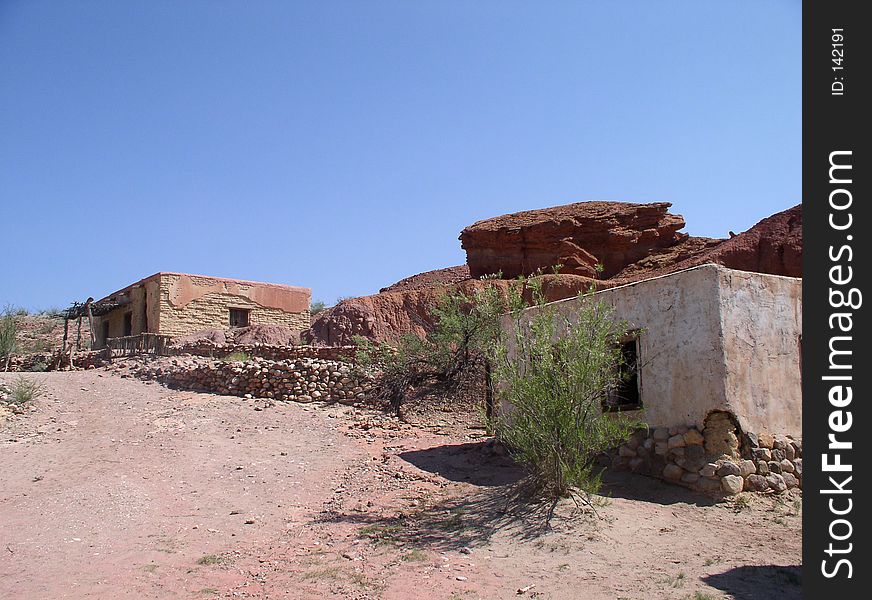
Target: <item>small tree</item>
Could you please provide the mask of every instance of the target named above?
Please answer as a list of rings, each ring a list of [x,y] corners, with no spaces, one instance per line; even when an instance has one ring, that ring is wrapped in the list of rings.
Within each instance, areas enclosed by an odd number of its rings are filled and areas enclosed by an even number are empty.
[[[499,397],[511,408],[496,418],[493,424],[498,437],[507,445],[514,458],[528,470],[531,481],[537,490],[553,497],[574,496],[590,504],[590,496],[599,490],[602,481],[595,467],[596,456],[622,443],[642,423],[619,414],[605,414],[602,409],[604,399],[621,381],[618,367],[623,359],[618,342],[627,332],[626,324],[615,319],[610,306],[594,299],[592,292],[582,294],[570,313],[546,302],[539,288],[534,284],[533,296],[538,309],[533,312],[515,311],[512,316],[513,326],[507,341],[499,345],[495,368]]]
[[[326,307],[325,303],[321,300],[316,300],[311,302],[310,309],[310,316],[314,317],[325,309]]]
[[[468,291],[458,290],[444,293],[432,310],[434,325],[423,340],[415,335],[404,336],[393,346],[378,344],[361,337],[355,338],[358,365],[378,370],[375,396],[389,403],[398,414],[403,403],[419,388],[451,394],[486,379],[485,374],[492,363],[501,333],[499,320],[502,314],[523,305],[521,293],[523,282],[514,282],[507,286],[484,285]]]

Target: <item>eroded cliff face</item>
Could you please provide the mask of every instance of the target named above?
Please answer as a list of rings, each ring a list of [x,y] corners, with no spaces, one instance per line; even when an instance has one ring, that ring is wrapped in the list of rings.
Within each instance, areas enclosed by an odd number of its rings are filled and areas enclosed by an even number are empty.
[[[800,205],[768,217],[749,230],[728,240],[694,237],[678,231],[684,227],[684,217],[668,213],[669,203],[637,204],[609,202],[588,202],[513,214],[482,221],[465,228],[460,237],[468,257],[468,264],[412,276],[385,288],[379,294],[345,300],[317,315],[303,339],[309,343],[331,345],[348,345],[357,334],[378,341],[393,341],[406,334],[424,335],[432,325],[431,311],[441,294],[453,289],[469,291],[478,286],[492,285],[506,288],[516,275],[533,273],[540,268],[547,271],[557,264],[564,265],[558,275],[544,275],[544,289],[550,301],[574,296],[593,285],[603,289],[662,275],[710,262],[741,270],[801,277],[802,221]],[[505,280],[479,280],[481,276],[500,272]],[[604,266],[602,273],[596,273],[596,263]]]
[[[662,249],[674,246],[686,240],[689,235],[678,232],[686,225],[683,217],[669,213],[670,203],[637,204],[614,202],[583,202],[549,208],[515,213],[480,221],[464,229],[459,238],[466,253],[471,276],[478,277],[499,272],[508,278],[535,273],[539,269],[548,269],[561,263],[563,273],[595,277],[597,263],[603,266],[602,278],[612,277],[626,266]]]

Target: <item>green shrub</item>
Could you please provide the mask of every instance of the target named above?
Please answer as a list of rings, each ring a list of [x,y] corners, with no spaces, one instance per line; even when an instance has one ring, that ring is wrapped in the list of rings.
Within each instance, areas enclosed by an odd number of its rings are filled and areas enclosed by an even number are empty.
[[[244,362],[251,360],[251,356],[248,354],[240,351],[236,351],[229,354],[224,358],[224,361],[229,362],[237,361]]]
[[[497,394],[512,408],[496,418],[493,424],[497,435],[508,446],[513,457],[528,470],[531,482],[537,490],[551,497],[574,496],[588,502],[601,486],[600,476],[595,467],[596,456],[624,442],[641,423],[622,414],[603,413],[603,400],[621,383],[620,366],[623,360],[619,342],[627,331],[627,325],[615,319],[611,307],[593,297],[593,293],[581,294],[571,311],[560,311],[555,304],[547,304],[539,288],[533,291],[538,310],[532,313],[518,310],[512,314],[513,328],[509,335],[511,344],[504,342],[500,345],[494,371],[498,381]]]
[[[325,303],[321,300],[316,300],[311,303],[310,308],[310,315],[314,317],[314,316],[323,311],[326,307]]]
[[[8,306],[2,313],[0,317],[0,364],[4,371],[8,370],[9,361],[14,353],[18,350],[17,333],[18,328],[13,310]]]
[[[28,378],[20,374],[12,384],[7,402],[21,406],[30,402],[38,398],[44,394],[45,388],[42,383],[34,379]]]

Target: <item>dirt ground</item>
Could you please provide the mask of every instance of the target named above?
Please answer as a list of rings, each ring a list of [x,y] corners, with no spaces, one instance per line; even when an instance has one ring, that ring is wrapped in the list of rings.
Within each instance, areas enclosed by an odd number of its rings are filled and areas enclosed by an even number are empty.
[[[239,398],[177,391],[100,371],[28,375],[44,381],[47,393],[23,414],[0,416],[0,599],[111,598],[313,598],[386,599],[423,598],[461,600],[482,598],[649,599],[771,599],[800,597],[801,503],[797,496],[718,502],[641,476],[609,474],[598,516],[579,514],[571,501],[558,504],[548,526],[546,506],[514,501],[512,491],[522,473],[492,447],[482,430],[454,425],[450,419],[410,426],[368,410],[335,405],[265,404]],[[0,374],[8,384],[15,376]]]

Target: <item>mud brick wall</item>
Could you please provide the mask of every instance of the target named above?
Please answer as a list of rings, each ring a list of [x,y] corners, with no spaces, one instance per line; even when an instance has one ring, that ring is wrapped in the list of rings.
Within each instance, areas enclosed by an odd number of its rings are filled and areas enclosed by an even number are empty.
[[[636,431],[627,442],[619,447],[612,461],[612,466],[652,476],[699,491],[715,495],[734,495],[744,491],[779,493],[802,486],[802,441],[788,436],[774,436],[768,433],[748,434],[740,431],[733,416],[726,412],[715,411],[708,416],[702,429],[692,426],[663,427]]]
[[[208,293],[181,306],[174,305],[170,299],[170,287],[173,281],[162,278],[159,303],[160,325],[160,333],[168,335],[183,335],[206,329],[223,329],[229,327],[229,309],[234,308],[249,309],[249,324],[274,324],[283,326],[293,330],[307,330],[311,321],[308,309],[297,312],[288,312],[275,308],[265,307],[242,295],[214,292]]]

